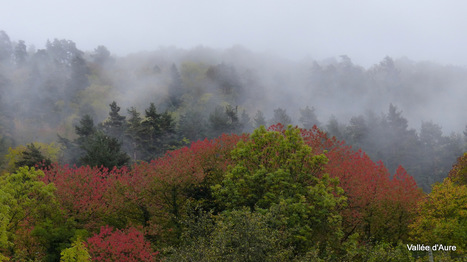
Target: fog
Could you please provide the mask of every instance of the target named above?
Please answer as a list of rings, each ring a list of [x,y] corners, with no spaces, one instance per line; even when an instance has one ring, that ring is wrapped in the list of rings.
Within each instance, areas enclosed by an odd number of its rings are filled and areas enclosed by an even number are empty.
[[[0,153],[5,154],[8,148],[36,141],[51,143],[57,141],[57,135],[69,139],[76,138],[74,126],[88,113],[98,125],[109,117],[109,104],[115,100],[121,108],[120,114],[128,116],[127,109],[134,107],[143,116],[150,103],[154,103],[160,112],[166,111],[174,119],[178,140],[192,140],[216,137],[224,132],[251,132],[258,124],[257,117],[262,111],[267,125],[282,121],[303,127],[311,123],[355,147],[364,149],[375,161],[383,160],[392,173],[399,164],[404,165],[426,191],[434,181],[441,181],[457,157],[467,149],[466,138],[467,86],[467,39],[464,33],[467,17],[461,12],[467,5],[458,1],[423,1],[392,1],[387,3],[372,1],[291,1],[285,2],[255,1],[214,2],[210,1],[85,1],[69,2],[48,0],[31,2],[20,0],[3,7],[0,17]],[[215,125],[218,120],[225,125],[220,129]],[[302,120],[308,106],[308,120]]]
[[[223,50],[239,44],[255,52],[274,54],[297,61],[307,57],[319,60],[346,54],[357,64],[368,68],[386,56],[397,58],[405,56],[416,61],[433,61],[443,64],[466,65],[467,55],[463,49],[467,42],[464,31],[467,18],[463,12],[467,6],[463,1],[401,1],[339,1],[335,0],[327,1],[207,1],[156,1],[152,0],[124,1],[120,0],[84,1],[74,1],[46,0],[36,1],[18,0],[4,5],[0,17],[1,29],[6,31],[12,39],[24,39],[29,44],[42,49],[47,39],[71,39],[83,50],[91,50],[99,45],[104,45],[115,54],[123,56],[134,52],[151,51],[161,47],[173,46],[186,49],[201,45]]]

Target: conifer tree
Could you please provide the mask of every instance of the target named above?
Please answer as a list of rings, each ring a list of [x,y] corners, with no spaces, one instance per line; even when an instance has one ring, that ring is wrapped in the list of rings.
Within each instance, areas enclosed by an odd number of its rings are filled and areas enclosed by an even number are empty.
[[[290,116],[287,114],[286,110],[281,108],[278,108],[274,110],[274,115],[272,119],[270,121],[270,125],[274,125],[278,123],[280,123],[285,126],[292,124],[292,120]]]
[[[266,120],[264,115],[262,111],[260,110],[258,110],[253,120],[254,122],[254,127],[255,129],[260,127],[261,126],[266,126]]]
[[[126,126],[126,120],[125,122],[126,117],[119,114],[120,108],[114,100],[109,106],[110,106],[109,118],[102,124],[102,128],[105,133],[110,136],[116,138],[120,141],[123,142],[123,137],[125,132]]]
[[[129,117],[127,121],[127,128],[125,133],[126,137],[125,141],[127,141],[129,152],[133,160],[134,161],[142,159],[142,154],[143,138],[142,136],[143,132],[143,128],[141,124],[142,120],[140,112],[137,111],[135,107],[132,107],[126,111],[128,111]]]
[[[115,167],[119,168],[125,165],[129,162],[130,158],[125,152],[121,151],[121,144],[116,138],[110,137],[106,135],[102,132],[98,131],[84,143],[81,147],[84,151],[84,156],[80,157],[81,164],[85,165],[101,167],[102,166],[111,169]]]
[[[303,128],[307,129],[311,129],[314,125],[319,126],[320,124],[315,113],[315,108],[313,107],[310,109],[307,105],[305,109],[300,109],[300,116],[299,120],[303,127]]]
[[[26,150],[22,153],[21,159],[16,162],[16,168],[18,168],[24,166],[31,167],[29,168],[34,167],[37,165],[40,169],[49,167],[51,164],[51,160],[45,157],[36,146],[32,143],[26,146]]]

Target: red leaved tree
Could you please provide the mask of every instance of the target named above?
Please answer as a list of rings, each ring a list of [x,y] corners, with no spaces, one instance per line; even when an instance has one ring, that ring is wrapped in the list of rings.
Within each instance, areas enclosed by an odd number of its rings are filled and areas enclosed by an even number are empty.
[[[44,171],[45,175],[42,179],[47,183],[54,183],[57,189],[55,192],[58,200],[68,216],[75,218],[78,223],[88,230],[95,231],[101,226],[106,224],[104,221],[108,215],[114,212],[110,204],[108,192],[115,182],[122,179],[122,177],[127,177],[128,170],[124,167],[120,169],[115,168],[111,170],[104,168],[91,167],[87,166],[77,167],[61,166],[55,164],[49,169]]]
[[[315,126],[309,130],[301,129],[302,136],[306,144],[312,147],[314,155],[323,153],[328,157],[329,161],[323,172],[338,178],[348,200],[347,205],[342,211],[344,231],[347,237],[354,233],[358,233],[365,239],[394,241],[407,238],[409,225],[415,214],[416,203],[421,200],[423,194],[416,184],[413,178],[400,166],[393,178],[381,161],[374,163],[368,155],[360,150],[355,151],[343,141],[339,141],[334,137],[330,138]],[[269,130],[284,131],[284,125],[279,124],[269,127]]]
[[[155,261],[158,253],[152,251],[150,243],[144,239],[144,234],[134,228],[130,228],[123,230],[115,230],[111,227],[106,226],[101,228],[99,233],[87,239],[87,247],[93,261],[120,261],[124,262],[145,261]]]

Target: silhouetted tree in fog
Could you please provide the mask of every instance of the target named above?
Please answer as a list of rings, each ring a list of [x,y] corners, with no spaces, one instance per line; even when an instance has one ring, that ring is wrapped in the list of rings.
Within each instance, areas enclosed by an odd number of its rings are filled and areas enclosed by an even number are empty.
[[[172,107],[177,108],[181,105],[182,101],[183,89],[183,82],[179,72],[178,69],[175,64],[172,64],[171,68],[170,69],[170,75],[171,81],[169,85],[168,90],[169,102]]]
[[[26,62],[28,55],[26,48],[25,42],[23,40],[19,40],[14,49],[14,60],[16,65],[18,66],[22,66],[26,64]]]
[[[126,120],[125,122],[126,117],[119,114],[120,108],[114,100],[109,106],[110,106],[109,118],[101,124],[101,127],[106,134],[110,136],[118,139],[118,140],[123,142],[123,139],[126,128]]]
[[[314,125],[319,126],[320,126],[320,122],[319,122],[315,113],[315,108],[313,107],[310,109],[307,105],[305,109],[300,109],[300,116],[299,120],[303,127],[303,128],[307,129],[311,129]]]
[[[9,37],[5,31],[0,31],[0,62],[4,63],[5,61],[8,62],[11,60],[12,56],[12,47],[11,42]]]
[[[266,128],[266,119],[262,111],[260,110],[258,110],[253,119],[254,123],[253,127],[255,128],[255,129],[260,127],[261,126],[265,126]]]
[[[104,46],[103,45],[99,45],[94,51],[93,55],[92,53],[93,61],[101,66],[104,65],[111,59],[110,55],[110,51]]]
[[[243,127],[240,122],[238,116],[237,107],[233,107],[228,105],[224,108],[220,107],[216,107],[209,117],[209,123],[210,133],[211,133],[210,137],[216,137],[224,133],[240,133]]]
[[[178,131],[181,137],[183,137],[191,141],[201,140],[205,138],[207,130],[207,125],[206,121],[203,116],[200,112],[194,110],[190,110],[180,116],[180,119],[178,123]]]
[[[292,120],[290,116],[287,114],[286,110],[281,108],[278,108],[274,110],[274,113],[273,118],[269,121],[270,125],[273,125],[279,123],[283,124],[285,126],[292,124]]]

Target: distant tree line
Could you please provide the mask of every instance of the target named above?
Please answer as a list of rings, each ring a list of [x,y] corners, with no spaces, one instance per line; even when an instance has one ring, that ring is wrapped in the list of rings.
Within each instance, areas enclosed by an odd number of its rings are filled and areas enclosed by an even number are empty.
[[[424,189],[428,191],[432,183],[441,181],[455,160],[466,148],[467,128],[463,133],[442,134],[440,125],[431,121],[423,121],[418,131],[408,128],[408,120],[413,121],[414,112],[445,102],[453,94],[462,95],[462,90],[454,89],[466,80],[466,71],[462,68],[425,62],[416,63],[406,59],[385,58],[379,63],[367,69],[354,64],[348,56],[296,65],[281,60],[279,66],[259,62],[244,50],[234,50],[240,59],[209,59],[222,55],[209,49],[184,51],[165,60],[158,52],[121,58],[116,57],[104,46],[99,46],[89,53],[79,50],[73,41],[62,39],[48,40],[43,49],[28,48],[25,41],[12,41],[4,30],[0,32],[0,154],[7,155],[8,149],[38,141],[50,143],[59,139],[66,149],[62,158],[63,163],[118,166],[137,161],[148,161],[163,155],[167,150],[175,149],[194,141],[217,137],[225,133],[250,133],[261,125],[268,126],[278,123],[296,125],[309,129],[315,125],[349,144],[366,152],[376,161],[382,160],[391,172],[402,164]],[[339,110],[351,116],[346,124],[339,115]],[[100,159],[96,154],[113,158],[109,163]],[[415,109],[401,112],[397,107]],[[113,100],[125,105],[126,112]],[[328,117],[336,111],[336,117]]]

